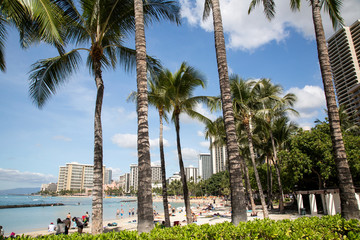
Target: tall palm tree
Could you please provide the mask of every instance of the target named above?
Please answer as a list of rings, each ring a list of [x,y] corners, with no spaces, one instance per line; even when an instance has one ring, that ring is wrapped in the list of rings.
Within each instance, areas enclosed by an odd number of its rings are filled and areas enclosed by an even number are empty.
[[[237,226],[240,221],[247,221],[246,207],[243,184],[242,182],[241,161],[241,157],[238,150],[236,131],[234,115],[230,89],[225,43],[219,0],[205,0],[203,19],[207,18],[212,10],[213,21],[214,29],[215,47],[217,60],[219,79],[221,94],[222,106],[224,121],[226,132],[227,146],[229,162],[230,184],[231,191],[232,223]]]
[[[231,90],[233,97],[234,111],[236,112],[236,116],[242,123],[245,127],[245,130],[247,135],[248,145],[250,153],[250,158],[252,162],[254,170],[255,177],[259,192],[264,218],[268,218],[268,213],[266,205],[265,196],[264,197],[261,181],[257,169],[253,141],[253,123],[252,119],[254,118],[256,112],[261,105],[258,100],[259,95],[257,93],[256,88],[252,87],[257,83],[253,81],[248,81],[246,82],[237,75],[232,75],[230,80],[230,84]],[[259,82],[258,84],[262,84]]]
[[[182,156],[180,136],[180,114],[185,113],[191,117],[204,121],[209,121],[209,120],[194,110],[196,105],[201,102],[205,102],[210,98],[203,96],[193,96],[193,92],[196,87],[205,87],[206,81],[202,74],[194,68],[189,66],[184,61],[178,70],[173,75],[169,70],[165,70],[164,77],[166,76],[166,82],[167,97],[172,109],[172,120],[175,125],[177,141],[177,148],[179,163],[181,180],[183,187],[184,200],[186,211],[187,224],[192,223],[192,218],[188,188],[187,184]]]
[[[52,94],[54,94],[58,87],[65,82],[68,77],[78,68],[81,58],[79,51],[84,50],[88,52],[88,56],[87,63],[94,78],[97,89],[94,124],[94,177],[92,223],[92,234],[102,233],[103,227],[103,145],[102,134],[101,113],[104,90],[104,86],[102,76],[103,67],[111,67],[115,68],[118,62],[124,66],[126,70],[135,64],[135,51],[123,46],[124,38],[133,32],[134,26],[134,21],[133,2],[129,0],[107,0],[101,1],[83,0],[81,3],[82,13],[79,12],[74,4],[70,1],[68,10],[74,16],[73,21],[67,23],[63,26],[66,30],[65,41],[71,41],[78,45],[86,45],[71,50],[57,57],[41,60],[33,64],[30,79],[30,94],[37,106],[41,108]],[[173,16],[172,9],[167,8],[166,2],[158,0],[148,1],[148,7],[144,17],[149,20],[152,19],[170,18]],[[149,67],[155,66],[157,62],[148,58]],[[155,2],[160,4],[156,4],[150,5]]]
[[[272,159],[277,173],[280,195],[279,200],[279,209],[281,213],[284,213],[284,197],[282,185],[281,181],[280,166],[278,162],[277,153],[277,148],[273,134],[273,126],[276,119],[283,116],[288,111],[298,114],[298,112],[292,108],[293,105],[296,100],[296,95],[289,93],[282,97],[278,96],[282,94],[282,87],[279,85],[273,85],[270,81],[270,79],[262,79],[259,83],[257,89],[259,93],[259,100],[262,104],[262,109],[258,111],[257,115],[260,116],[259,119],[263,123],[261,124],[268,133],[271,142],[273,155]]]
[[[138,191],[138,226],[137,228],[139,232],[149,232],[153,227],[154,223],[153,219],[152,200],[151,177],[151,169],[150,150],[148,128],[148,107],[147,84],[146,44],[145,34],[144,9],[143,0],[134,0],[135,20],[135,37],[136,55],[137,77],[137,91],[138,95],[137,100],[138,126],[138,139],[137,143],[138,149],[138,158],[139,172],[138,176],[139,180]],[[175,2],[167,1],[167,6],[173,11],[163,15],[179,24],[179,7]],[[154,2],[154,6],[162,1],[158,0]],[[163,10],[159,9],[158,15],[161,15]]]
[[[339,114],[336,102],[335,93],[332,79],[332,75],[328,51],[321,15],[321,8],[323,7],[328,13],[332,22],[334,29],[340,24],[342,26],[343,20],[340,14],[340,9],[342,4],[342,0],[309,0],[312,10],[312,15],[318,52],[318,56],[325,94],[328,113],[334,158],[336,165],[339,188],[340,192],[341,208],[341,215],[346,219],[356,218],[360,220],[360,210],[359,210],[355,195],[355,190],[346,154],[341,130]],[[264,11],[269,20],[274,17],[275,11],[275,2],[262,0],[264,7]],[[290,0],[291,9],[295,11],[300,9],[300,0]],[[257,0],[252,0],[249,10],[249,12],[261,1]]]

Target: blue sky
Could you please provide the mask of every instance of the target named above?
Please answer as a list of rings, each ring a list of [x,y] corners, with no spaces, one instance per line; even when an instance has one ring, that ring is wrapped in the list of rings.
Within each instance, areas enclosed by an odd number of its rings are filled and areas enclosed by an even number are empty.
[[[7,71],[0,74],[0,111],[1,115],[0,162],[0,190],[18,187],[36,187],[44,183],[57,181],[59,167],[69,162],[75,162],[91,164],[93,160],[93,121],[96,89],[94,80],[89,74],[85,64],[85,58],[77,73],[70,77],[67,83],[63,85],[40,111],[32,102],[28,93],[28,74],[31,64],[40,59],[55,56],[57,51],[45,45],[38,45],[26,50],[19,48],[17,31],[11,30],[7,39],[6,52]],[[294,14],[289,10],[288,1],[278,1],[276,18],[270,22],[263,16],[262,9],[258,8],[248,17],[247,12],[249,1],[221,0],[223,20],[227,49],[227,56],[230,72],[238,74],[244,78],[270,78],[275,83],[284,86],[284,93],[293,92],[299,97],[295,107],[300,113],[300,117],[292,119],[302,127],[308,128],[314,125],[314,120],[324,118],[325,103],[310,10],[307,1],[303,1],[302,11]],[[208,83],[206,90],[198,89],[196,95],[219,95],[219,86],[211,18],[204,23],[201,19],[203,8],[203,0],[180,0],[182,7],[182,26],[166,23],[156,23],[146,29],[147,53],[160,59],[163,65],[175,72],[183,61],[196,68],[206,76]],[[129,171],[129,164],[137,163],[136,140],[137,125],[135,104],[126,102],[127,97],[131,91],[136,90],[136,78],[135,71],[126,74],[120,67],[115,71],[104,71],[103,76],[105,91],[102,120],[103,124],[104,156],[104,164],[113,169],[114,178]],[[203,136],[204,125],[186,116],[181,116],[181,140],[185,165],[197,166],[197,153],[208,152],[208,143]],[[173,123],[165,125],[166,160],[168,177],[179,170],[176,152],[176,141]],[[158,144],[159,124],[157,112],[151,107],[149,113],[149,127],[151,143],[151,162],[159,162]],[[360,17],[360,0],[346,0],[342,9],[342,14],[348,26]],[[328,17],[323,15],[327,38],[333,33]],[[214,119],[218,114],[210,112],[200,104],[197,110]],[[134,38],[127,41],[128,46],[134,46]]]

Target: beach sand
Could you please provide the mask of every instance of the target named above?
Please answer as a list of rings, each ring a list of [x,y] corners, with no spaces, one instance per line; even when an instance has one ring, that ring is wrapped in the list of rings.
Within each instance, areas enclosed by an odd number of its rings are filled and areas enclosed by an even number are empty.
[[[192,207],[192,211],[196,214],[197,220],[196,224],[200,225],[203,224],[214,224],[221,223],[226,221],[231,222],[230,207],[227,202],[216,198],[216,202],[214,205],[213,200],[205,199],[192,199],[190,204],[198,204],[199,207]],[[137,230],[137,216],[133,217],[128,217],[104,221],[103,223],[104,227],[104,232],[114,231],[131,230]],[[179,221],[180,225],[182,226],[186,225],[186,216],[185,211],[180,212],[178,208],[173,216],[170,216],[170,220],[172,227],[175,221]],[[269,218],[274,220],[289,219],[295,219],[302,216],[296,213],[290,214],[285,214],[269,213]],[[22,234],[34,237],[44,235],[55,234],[50,232],[46,229],[40,231],[28,232],[19,234],[17,235],[22,235]],[[253,217],[249,211],[248,214],[248,221],[255,219],[263,219],[263,213],[262,215],[261,205],[256,207],[257,216]],[[155,216],[154,220],[160,224],[164,219],[164,215],[159,214],[161,215]],[[213,203],[215,210],[209,211],[202,210],[210,203]],[[183,199],[169,199],[169,203],[178,202],[183,202]],[[83,233],[91,233],[91,227],[89,226],[83,229]],[[77,232],[77,228],[75,229],[70,229],[69,234]],[[108,226],[108,223],[116,223],[118,226]],[[160,199],[154,199],[154,201],[162,201],[161,197]]]

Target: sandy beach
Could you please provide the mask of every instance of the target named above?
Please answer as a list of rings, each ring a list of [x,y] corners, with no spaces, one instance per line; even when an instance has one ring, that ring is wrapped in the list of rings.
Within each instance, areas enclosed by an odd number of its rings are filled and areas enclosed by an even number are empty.
[[[225,201],[218,199],[215,200],[215,204],[213,203],[213,199],[192,199],[191,204],[195,205],[196,203],[197,207],[192,207],[192,212],[196,215],[197,221],[194,223],[199,225],[204,224],[214,224],[223,222],[227,221],[231,222],[230,208]],[[114,231],[129,230],[137,230],[137,217],[136,215],[132,217],[127,217],[109,220],[103,222],[104,228],[104,232]],[[184,209],[178,208],[175,213],[170,215],[170,220],[172,227],[177,220],[182,226],[186,225],[186,215]],[[297,214],[278,214],[270,213],[269,218],[274,220],[289,219],[295,219],[301,216]],[[54,234],[54,232],[50,232],[46,229],[32,232],[21,233],[17,235],[28,235],[34,237],[45,235]],[[248,212],[248,220],[259,219],[263,219],[263,215],[262,213],[261,206],[258,205],[256,208],[257,216],[251,216],[251,211]],[[164,220],[164,216],[165,215],[161,214],[154,217],[155,221],[160,224]],[[169,199],[169,203],[179,202],[183,202],[183,200],[179,198],[177,199]],[[83,233],[90,233],[91,229],[90,226],[83,228]],[[210,203],[214,206],[214,210],[204,210]],[[76,232],[78,230],[74,228],[69,230],[69,234]],[[108,226],[109,223],[116,223],[118,226]],[[162,201],[161,197],[153,200],[155,201]]]

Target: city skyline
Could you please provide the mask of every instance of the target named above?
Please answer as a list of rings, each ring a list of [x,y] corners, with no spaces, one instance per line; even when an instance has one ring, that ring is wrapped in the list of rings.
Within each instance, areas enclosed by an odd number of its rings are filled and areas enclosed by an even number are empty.
[[[4,53],[8,71],[0,74],[1,103],[0,110],[2,114],[0,164],[0,189],[39,186],[44,183],[57,181],[58,167],[68,162],[80,162],[93,163],[93,113],[96,89],[93,78],[89,74],[84,62],[79,68],[79,72],[71,77],[40,111],[32,103],[28,93],[28,75],[30,65],[41,59],[58,55],[56,50],[42,44],[23,50],[19,47],[18,34],[15,30],[10,30]],[[271,23],[264,17],[261,8],[256,9],[249,17],[247,14],[248,4],[243,1],[229,0],[221,2],[230,73],[236,73],[246,79],[271,78],[273,83],[283,85],[285,93],[290,92],[295,93],[299,99],[295,107],[301,114],[299,118],[291,118],[301,126],[308,129],[313,126],[316,119],[324,119],[325,103],[310,10],[305,3],[299,13],[291,13],[288,2],[279,2],[275,19]],[[183,24],[179,27],[168,23],[154,24],[146,29],[147,50],[149,55],[159,58],[165,67],[175,72],[183,61],[195,67],[205,75],[208,81],[206,90],[197,89],[195,94],[215,96],[219,95],[219,86],[211,19],[205,23],[201,22],[203,1],[181,0]],[[112,167],[113,179],[129,171],[130,164],[137,163],[136,138],[136,105],[126,101],[127,96],[136,88],[136,76],[135,71],[126,74],[120,67],[115,71],[104,71],[103,76],[105,87],[103,113],[104,165]],[[209,141],[204,139],[204,125],[186,116],[181,116],[181,127],[180,132],[185,166],[197,165],[199,153],[208,152]],[[165,148],[167,169],[167,178],[173,173],[179,171],[176,149],[176,139],[173,123],[164,125]],[[156,109],[149,107],[149,128],[152,162],[159,163],[158,137],[159,120]],[[349,0],[343,3],[342,14],[347,26],[359,18],[360,2],[355,0]],[[202,104],[196,109],[214,120],[221,113],[211,113]],[[324,23],[328,39],[333,33],[329,18],[324,15]],[[134,47],[134,39],[130,38],[126,46]]]

